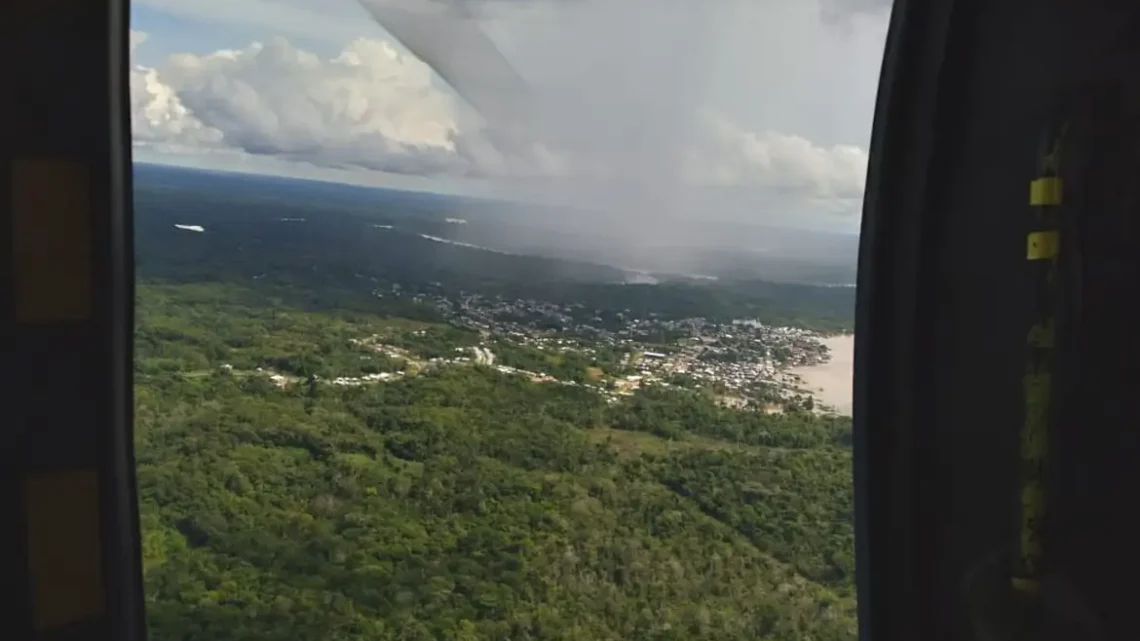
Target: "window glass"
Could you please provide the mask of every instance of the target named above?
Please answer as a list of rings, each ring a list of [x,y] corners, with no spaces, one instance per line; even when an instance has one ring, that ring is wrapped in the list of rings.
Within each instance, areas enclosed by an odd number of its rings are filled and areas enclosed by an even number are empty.
[[[131,91],[137,242],[136,435],[149,634],[163,640],[522,639],[854,639],[856,635],[851,482],[851,378],[855,263],[870,125],[889,7],[886,0],[324,0],[135,0],[133,10]]]

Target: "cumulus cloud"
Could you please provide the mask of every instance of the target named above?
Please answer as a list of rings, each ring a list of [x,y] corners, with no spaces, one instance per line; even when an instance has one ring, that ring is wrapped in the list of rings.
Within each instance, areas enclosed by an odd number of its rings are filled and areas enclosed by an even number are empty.
[[[265,43],[254,43],[239,51],[220,51],[204,56],[185,54],[172,57],[161,71],[163,79],[176,89],[184,104],[199,118],[223,132],[225,142],[250,153],[344,167],[353,166],[395,173],[463,173],[462,160],[456,154],[457,122],[450,98],[433,87],[430,70],[420,62],[395,51],[388,43],[361,39],[351,42],[337,57],[325,60],[296,48],[280,37]]]
[[[691,180],[697,183],[719,185],[751,185],[818,200],[849,200],[862,198],[868,159],[867,152],[859,147],[844,145],[821,147],[802,137],[769,131],[759,133],[746,131],[722,117],[707,113],[703,119],[703,128],[707,133],[700,148],[693,150],[686,159],[685,170]]]
[[[251,155],[334,168],[421,175],[477,178],[572,177],[576,172],[595,175],[608,169],[588,165],[599,158],[574,158],[573,147],[551,149],[520,140],[483,122],[442,86],[427,65],[383,40],[359,39],[351,41],[338,55],[323,57],[298,49],[285,39],[277,38],[238,49],[172,56],[157,67],[134,66],[131,75],[132,118],[136,145],[158,151],[192,151]],[[706,116],[695,125],[678,179],[700,185],[745,186],[812,199],[848,200],[861,196],[867,153],[851,146],[819,147],[800,137],[777,133],[749,131],[723,117]],[[131,32],[131,50],[146,44],[146,33]],[[614,164],[640,161],[615,156]]]
[[[205,125],[185,106],[174,89],[159,79],[157,70],[139,65],[133,65],[130,74],[130,89],[133,136],[135,145],[154,148],[161,151],[198,150],[218,147],[222,140],[222,132]],[[142,32],[132,31],[130,35],[130,51],[133,58],[136,48],[146,42],[148,35]]]
[[[545,167],[556,164],[542,149],[528,149],[534,158],[505,157],[490,145],[476,123],[463,127],[465,116],[453,97],[435,83],[431,69],[419,60],[397,50],[390,42],[360,38],[349,43],[337,56],[325,59],[297,48],[281,37],[262,43],[255,42],[242,49],[217,51],[206,55],[176,54],[158,68],[135,66],[132,77],[132,102],[136,143],[151,146],[219,148],[337,168],[354,168],[415,175],[495,176],[529,166]],[[146,34],[132,33],[132,48],[145,42]]]

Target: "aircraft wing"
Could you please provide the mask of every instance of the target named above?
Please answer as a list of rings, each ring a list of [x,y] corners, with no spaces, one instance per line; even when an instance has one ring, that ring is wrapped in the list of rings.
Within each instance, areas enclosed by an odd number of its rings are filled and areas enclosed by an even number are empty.
[[[532,112],[531,106],[532,98],[527,84],[475,20],[445,3],[425,7],[422,2],[403,2],[399,0],[360,0],[363,7],[400,43],[434,70],[495,129],[517,131],[528,126]]]

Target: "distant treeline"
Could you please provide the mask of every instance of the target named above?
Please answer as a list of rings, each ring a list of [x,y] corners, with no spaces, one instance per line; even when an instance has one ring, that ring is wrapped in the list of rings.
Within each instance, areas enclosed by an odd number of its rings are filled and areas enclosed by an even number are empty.
[[[259,287],[293,304],[313,308],[348,307],[382,313],[392,304],[391,287],[398,284],[407,294],[432,293],[453,296],[467,292],[581,305],[584,312],[657,314],[665,318],[704,317],[713,319],[754,318],[772,324],[801,326],[826,331],[845,331],[852,327],[854,296],[853,289],[770,283],[758,280],[719,281],[706,284],[671,282],[654,285],[624,283],[626,273],[616,268],[567,260],[499,253],[431,241],[420,237],[421,230],[435,231],[436,219],[420,219],[406,212],[338,203],[328,211],[266,194],[217,193],[142,182],[136,189],[136,232],[137,266],[140,277],[174,283],[223,282]],[[207,230],[200,234],[173,228],[175,223],[201,225]],[[396,315],[408,316],[407,301]],[[376,298],[375,290],[385,294],[388,301]]]

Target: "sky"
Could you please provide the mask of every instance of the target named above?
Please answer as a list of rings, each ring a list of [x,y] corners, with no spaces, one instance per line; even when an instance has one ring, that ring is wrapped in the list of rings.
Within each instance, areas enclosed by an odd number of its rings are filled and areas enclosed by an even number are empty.
[[[666,217],[753,220],[850,232],[857,231],[878,76],[889,13],[888,0],[269,0],[134,0],[132,8],[132,116],[136,159],[144,161],[590,207],[614,212],[614,223],[637,228]]]

